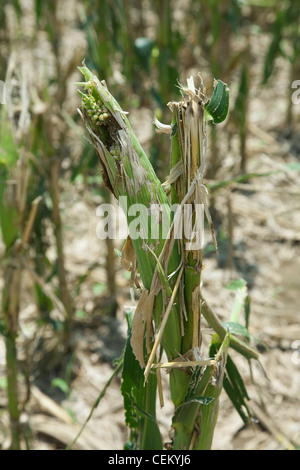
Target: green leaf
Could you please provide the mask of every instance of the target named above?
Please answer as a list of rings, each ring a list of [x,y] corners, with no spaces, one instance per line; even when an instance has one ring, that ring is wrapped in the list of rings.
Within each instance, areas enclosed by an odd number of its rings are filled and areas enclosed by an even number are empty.
[[[2,235],[5,246],[8,248],[12,245],[19,236],[18,213],[16,209],[9,204],[9,191],[10,189],[6,183],[8,177],[8,173],[6,167],[0,163],[0,222]]]
[[[233,110],[231,111],[234,113],[235,117],[239,124],[239,131],[241,136],[245,135],[246,129],[247,112],[248,108],[247,106],[249,91],[248,67],[245,60],[241,68],[239,88],[238,91]]]
[[[238,323],[234,322],[223,322],[223,326],[227,329],[228,329],[231,334],[233,334],[248,337],[246,338],[251,338],[255,340],[257,342],[264,345],[264,344],[262,341],[250,334],[246,327]]]
[[[223,326],[227,329],[228,329],[230,333],[243,336],[249,337],[251,336],[248,330],[242,325],[236,322],[223,322]]]
[[[235,364],[229,355],[227,359],[226,370],[226,375],[223,381],[224,388],[226,392],[242,419],[244,423],[248,423],[250,416],[250,412],[245,401],[250,399],[249,398],[247,391],[242,378]],[[247,412],[247,415],[244,410],[244,408]]]
[[[141,415],[151,420],[155,423],[156,423],[155,417],[148,413],[143,409],[135,402],[132,399],[128,393],[128,398],[132,403],[133,405],[137,410],[140,414]]]
[[[226,289],[230,290],[234,290],[234,291],[244,287],[248,284],[247,283],[244,279],[240,278],[239,279],[232,281],[226,286]]]
[[[250,337],[250,335],[247,329],[242,325],[236,322],[223,322],[223,326],[227,329],[228,329],[230,333],[243,336]]]
[[[175,136],[177,132],[177,128],[178,128],[177,122],[176,122],[172,125],[171,134],[171,138]]]
[[[138,57],[143,68],[148,72],[149,72],[150,68],[150,60],[153,47],[154,43],[149,38],[145,37],[138,37],[135,41],[135,49],[137,56]]]
[[[164,271],[164,270],[158,258],[154,252],[148,245],[147,248],[147,249],[152,255],[154,257],[157,264],[158,273],[166,293],[168,297],[171,297],[172,293],[172,290],[169,283]]]
[[[223,385],[226,392],[240,416],[245,423],[249,421],[250,412],[249,411],[245,400],[249,400],[248,394],[242,378],[235,364],[229,355],[227,355],[226,368],[226,372],[223,379]],[[210,348],[209,355],[215,355],[219,349],[220,343],[212,342]],[[244,410],[248,411],[246,414]]]
[[[248,296],[246,282],[244,279],[241,278],[234,281],[231,281],[226,287],[227,289],[235,291],[235,297],[233,305],[230,316],[230,320],[228,321],[235,323],[239,323],[239,319],[242,311],[244,309],[245,311],[245,305],[246,299]]]
[[[119,258],[121,259],[122,257],[122,252],[119,250],[115,248],[114,251]]]
[[[66,394],[68,394],[70,389],[70,388],[66,381],[60,378],[56,378],[51,381],[51,385],[52,387],[56,387],[60,389],[60,390]]]
[[[263,84],[266,84],[273,72],[276,58],[281,54],[281,43],[285,26],[286,28],[286,12],[284,9],[278,11],[275,20],[272,25],[271,33],[272,39],[269,48],[265,57],[265,60],[263,74]]]
[[[1,118],[0,133],[0,164],[2,164],[9,168],[10,167],[14,166],[18,159],[18,153],[16,144],[13,136],[10,122],[6,118],[3,110]]]
[[[75,316],[76,318],[81,319],[85,319],[87,316],[86,312],[84,310],[78,309],[77,311],[76,309]]]
[[[236,293],[232,308],[231,310],[229,322],[235,323],[239,323],[239,320],[242,312],[244,308],[246,296],[247,296],[247,290],[245,286],[244,288],[236,290]]]
[[[224,187],[231,185],[233,183],[242,183],[247,181],[250,179],[258,177],[266,177],[275,174],[282,173],[282,171],[280,170],[275,170],[277,171],[273,171],[264,173],[251,173],[243,174],[229,180],[225,180],[221,181],[211,184],[207,185],[208,189],[213,190],[217,190]]]
[[[247,5],[262,7],[271,7],[276,6],[277,0],[243,0],[243,3]]]
[[[250,309],[250,297],[251,296],[247,295],[244,302],[245,321],[245,326],[248,330],[249,325]]]
[[[143,450],[157,450],[162,449],[162,442],[159,428],[155,419],[156,387],[156,376],[152,374],[149,375],[148,383],[144,384],[144,372],[136,358],[132,350],[131,343],[131,330],[133,314],[130,310],[127,314],[128,330],[129,328],[124,354],[124,363],[123,368],[121,390],[124,400],[125,420],[127,425],[131,431],[131,440],[134,447]]]
[[[206,103],[204,107],[207,114],[208,114],[209,118],[213,120],[213,123],[217,124],[223,122],[226,118],[229,108],[229,90],[226,84],[220,80],[218,80],[213,92],[211,99]]]
[[[6,389],[7,387],[7,377],[0,377],[0,389]]]
[[[188,405],[192,403],[195,403],[203,405],[209,405],[214,399],[214,397],[210,397],[203,396],[199,397],[194,397],[182,403],[177,409],[177,410],[182,407]]]
[[[102,294],[106,289],[106,285],[103,283],[95,283],[93,287],[93,291],[94,295],[97,295],[95,296]]]
[[[12,188],[7,185],[7,181],[9,178],[9,168],[14,166],[18,159],[18,153],[9,121],[5,117],[5,111],[2,111],[0,127],[0,221],[3,240],[7,248],[9,248],[19,236],[18,215],[16,208],[9,205],[9,192]]]
[[[285,164],[285,168],[286,167],[291,170],[300,171],[300,162],[290,162],[292,163]]]

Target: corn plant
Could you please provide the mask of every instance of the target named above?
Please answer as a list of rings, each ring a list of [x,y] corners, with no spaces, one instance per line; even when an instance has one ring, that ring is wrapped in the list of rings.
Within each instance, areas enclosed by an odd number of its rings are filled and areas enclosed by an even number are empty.
[[[203,297],[200,285],[203,264],[201,243],[198,238],[201,231],[201,218],[198,211],[202,207],[217,250],[217,244],[209,211],[204,175],[206,160],[206,143],[209,120],[215,125],[224,120],[228,112],[229,94],[226,84],[219,80],[214,82],[214,89],[211,99],[207,99],[201,78],[197,88],[192,77],[188,79],[187,86],[181,86],[181,101],[168,103],[173,117],[170,126],[155,121],[159,132],[167,133],[171,142],[170,171],[165,183],[161,183],[133,131],[126,114],[102,82],[85,66],[79,68],[86,80],[80,83],[87,92],[79,91],[82,103],[80,112],[89,134],[90,140],[98,155],[103,178],[107,187],[119,201],[127,218],[130,233],[122,250],[122,262],[131,268],[132,279],[138,287],[142,284],[138,303],[134,311],[127,314],[128,336],[122,362],[122,392],[124,399],[125,420],[130,430],[130,438],[125,448],[148,449],[162,449],[163,441],[156,419],[156,395],[163,407],[162,368],[168,371],[171,398],[174,404],[172,449],[210,449],[218,413],[219,399],[226,377],[232,401],[245,420],[250,417],[243,410],[246,405],[247,396],[242,379],[229,354],[229,348],[233,348],[248,359],[258,359],[257,351],[239,336],[248,334],[247,325],[238,329],[238,337],[234,333],[234,322],[224,325]],[[203,352],[202,329],[203,318],[214,332],[207,353]],[[139,234],[135,229],[134,208],[137,203],[144,209],[139,220]],[[185,223],[181,223],[186,211]]]
[[[21,146],[24,145],[30,124],[27,117],[29,103],[26,99],[27,88],[24,86],[19,89],[19,98],[15,89],[17,103],[10,103],[2,108],[0,123],[0,226],[4,249],[1,259],[1,269],[4,281],[2,296],[2,310],[0,318],[0,332],[4,338],[6,349],[7,406],[10,420],[11,436],[11,449],[20,450],[21,434],[20,418],[21,406],[19,402],[19,385],[18,375],[19,369],[17,357],[17,340],[19,333],[19,319],[23,274],[26,265],[27,251],[27,246],[31,236],[41,196],[29,190],[29,187],[32,183],[30,161],[28,154]],[[11,92],[12,70],[9,66],[10,72],[7,76],[7,87]],[[21,112],[16,111],[20,102]],[[11,97],[11,93],[7,93],[7,98]]]
[[[287,98],[286,121],[287,126],[292,126],[294,122],[292,102],[290,97],[291,93],[291,86],[294,80],[299,78],[300,67],[299,52],[300,54],[299,37],[300,29],[299,25],[300,15],[300,7],[299,3],[292,0],[287,0],[283,2],[274,1],[272,5],[276,12],[276,16],[271,28],[271,40],[269,48],[266,54],[263,71],[263,84],[266,85],[274,72],[277,57],[281,56],[286,59],[289,66],[289,81],[287,87]]]
[[[7,383],[8,408],[12,433],[12,447],[16,450],[20,448],[19,412],[18,395],[16,340],[18,332],[18,321],[20,298],[20,290],[22,279],[21,271],[18,265],[18,251],[16,247],[12,248],[19,235],[19,227],[14,223],[14,219],[20,216],[16,197],[14,197],[13,191],[9,191],[9,181],[8,170],[9,166],[14,164],[15,154],[9,156],[10,161],[4,161],[3,157],[0,166],[0,212],[1,228],[3,239],[5,246],[5,254],[2,259],[4,284],[2,303],[1,328],[1,333],[4,334],[6,347]],[[3,200],[6,195],[6,205],[3,204]],[[3,125],[1,130],[3,133]]]
[[[30,385],[33,374],[37,372],[35,366],[50,351],[41,351],[43,344],[43,326],[51,322],[59,345],[69,346],[71,314],[71,308],[63,256],[62,224],[59,205],[60,191],[58,184],[61,162],[66,152],[66,128],[59,119],[54,125],[53,115],[59,116],[66,97],[66,76],[71,70],[60,71],[60,57],[56,54],[58,90],[55,100],[49,98],[49,84],[53,77],[43,76],[44,82],[31,73],[32,69],[24,67],[23,58],[24,54],[20,54],[20,44],[24,45],[24,38],[22,32],[22,5],[17,1],[12,2],[20,24],[16,29],[19,33],[14,35],[13,28],[5,28],[6,11],[1,10],[0,23],[4,27],[0,37],[6,39],[6,48],[1,47],[1,74],[5,73],[6,95],[6,104],[1,105],[0,128],[0,219],[1,241],[0,276],[4,279],[1,295],[0,334],[6,345],[6,376],[7,408],[10,421],[11,449],[19,449],[24,444],[25,428],[20,425],[19,416],[25,408],[30,395]],[[28,299],[23,294],[25,276],[31,279],[33,283],[32,297],[36,302],[39,315],[35,329],[28,335],[23,335],[21,312]],[[49,39],[53,38],[53,49],[57,52],[58,37],[55,10],[58,2],[52,2],[47,11]],[[47,257],[47,249],[51,240],[48,234],[47,224],[51,223],[56,240],[57,256],[57,264],[51,265]],[[37,27],[43,19],[41,2],[35,1]],[[26,53],[35,47],[35,37],[26,37]],[[57,266],[59,290],[57,295],[50,282],[56,274]],[[20,376],[20,351],[24,351],[25,362]],[[59,341],[58,334],[61,326],[65,327],[63,340]],[[51,314],[55,307],[60,314],[59,319],[54,318]],[[55,355],[59,354],[59,348],[54,348]]]
[[[247,150],[249,97],[252,71],[251,67],[253,51],[251,49],[251,36],[253,32],[253,26],[259,22],[259,15],[255,16],[253,11],[251,21],[245,19],[244,6],[253,10],[253,6],[266,6],[269,0],[254,1],[248,0],[244,2],[237,0],[210,0],[192,3],[189,15],[199,15],[200,27],[197,26],[197,32],[201,46],[201,51],[208,61],[210,70],[213,76],[221,76],[226,80],[236,81],[235,75],[239,74],[237,96],[232,107],[232,111],[226,124],[224,136],[231,145],[231,136],[230,127],[235,135],[238,130],[240,145],[240,163],[237,171],[245,174],[247,170]],[[212,156],[207,169],[207,177],[214,179],[217,172],[222,169],[222,153],[218,143],[222,140],[222,130],[212,126],[210,135],[211,139],[210,147]]]

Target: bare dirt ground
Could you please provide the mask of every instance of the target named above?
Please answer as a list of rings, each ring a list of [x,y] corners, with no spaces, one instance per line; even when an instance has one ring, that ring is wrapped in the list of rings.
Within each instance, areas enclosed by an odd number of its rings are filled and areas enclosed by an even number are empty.
[[[300,358],[295,341],[300,340],[299,305],[300,277],[300,172],[286,169],[285,164],[300,161],[300,105],[294,110],[298,118],[298,124],[290,134],[283,124],[286,101],[287,79],[286,64],[279,62],[278,67],[281,72],[266,90],[252,85],[250,105],[248,148],[248,172],[260,173],[279,171],[263,178],[254,178],[245,186],[233,185],[230,190],[221,190],[215,198],[215,208],[225,233],[229,235],[229,221],[232,222],[231,244],[223,247],[219,258],[214,254],[207,255],[203,275],[203,290],[208,301],[223,321],[228,320],[234,295],[225,288],[229,281],[242,277],[247,279],[251,300],[250,332],[266,344],[267,349],[260,347],[260,362],[252,364],[252,377],[246,361],[233,354],[242,371],[250,398],[250,406],[257,420],[245,427],[225,393],[221,395],[219,416],[212,449],[239,450],[278,450],[300,445]],[[97,198],[83,196],[81,190],[77,191],[67,183],[61,182],[64,188],[63,213],[67,243],[66,248],[67,269],[71,280],[85,273],[96,260],[98,266],[91,271],[76,301],[77,310],[86,312],[85,318],[77,318],[74,333],[75,354],[65,365],[72,364],[70,379],[70,392],[67,396],[49,385],[58,372],[57,365],[36,378],[27,414],[23,417],[33,432],[32,445],[34,449],[61,449],[70,444],[91,412],[92,407],[113,372],[112,362],[121,355],[126,336],[125,305],[132,305],[128,277],[120,268],[117,273],[117,292],[118,308],[116,318],[106,317],[105,292],[95,297],[94,284],[105,284],[105,244],[96,237],[96,226],[99,219],[96,215]],[[74,447],[78,449],[121,450],[129,435],[124,423],[123,405],[119,376],[114,378]],[[152,114],[146,108],[129,113],[134,129],[146,147],[152,132]],[[158,420],[166,441],[170,441],[169,434],[173,406],[165,393],[165,408],[158,408]],[[235,136],[230,149],[224,139],[224,169],[239,158]],[[259,62],[263,60],[261,38],[257,37],[253,46]],[[2,414],[1,443],[5,449],[5,428],[8,418]]]

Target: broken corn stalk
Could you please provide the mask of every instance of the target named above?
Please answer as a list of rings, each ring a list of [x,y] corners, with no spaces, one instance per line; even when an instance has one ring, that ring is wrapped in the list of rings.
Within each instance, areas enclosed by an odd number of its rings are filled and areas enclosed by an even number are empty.
[[[224,82],[216,81],[212,99],[207,102],[202,82],[197,90],[191,77],[188,81],[188,87],[181,87],[182,101],[168,104],[174,114],[171,125],[163,125],[156,121],[158,131],[169,133],[172,146],[169,178],[162,185],[133,131],[125,112],[109,92],[104,82],[100,82],[86,66],[79,68],[87,81],[79,84],[85,87],[86,93],[80,92],[82,104],[80,112],[89,133],[91,142],[98,154],[104,183],[117,199],[126,198],[126,203],[123,207],[129,226],[133,219],[131,210],[137,202],[146,208],[141,220],[139,237],[129,231],[129,236],[123,249],[122,260],[132,271],[132,278],[138,285],[137,272],[141,277],[143,288],[134,315],[128,314],[129,334],[125,349],[122,382],[126,422],[131,431],[129,448],[160,449],[163,445],[156,419],[156,395],[158,386],[161,405],[163,401],[163,391],[161,387],[160,370],[165,367],[169,372],[171,397],[175,407],[173,423],[174,436],[173,449],[191,448],[210,448],[217,415],[218,397],[221,391],[225,364],[229,345],[248,358],[257,358],[257,353],[250,346],[228,332],[204,300],[200,288],[200,280],[202,268],[202,246],[198,239],[200,230],[197,207],[203,207],[217,250],[217,245],[207,203],[207,191],[202,179],[205,171],[207,121],[221,122],[226,116],[228,109],[229,92]],[[219,348],[214,358],[201,358],[201,321],[202,315],[217,334]],[[188,235],[179,221],[186,203],[190,208],[186,224],[190,229]],[[153,220],[152,207],[159,208],[156,217],[157,236],[152,236]],[[164,220],[171,221],[166,235]],[[167,362],[162,361],[162,353],[166,354]]]

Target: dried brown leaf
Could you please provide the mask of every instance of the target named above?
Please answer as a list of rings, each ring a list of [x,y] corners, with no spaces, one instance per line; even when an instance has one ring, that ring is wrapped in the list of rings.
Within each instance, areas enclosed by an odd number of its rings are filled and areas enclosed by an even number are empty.
[[[151,323],[154,301],[155,296],[154,296],[153,292],[149,292],[145,289],[142,293],[135,311],[132,324],[131,346],[134,354],[142,367],[145,367],[144,356],[144,339],[145,327],[146,329],[146,343],[147,351],[150,351],[151,329]]]
[[[125,270],[131,271],[135,264],[136,258],[134,248],[130,236],[128,236],[122,250],[121,265]]]

